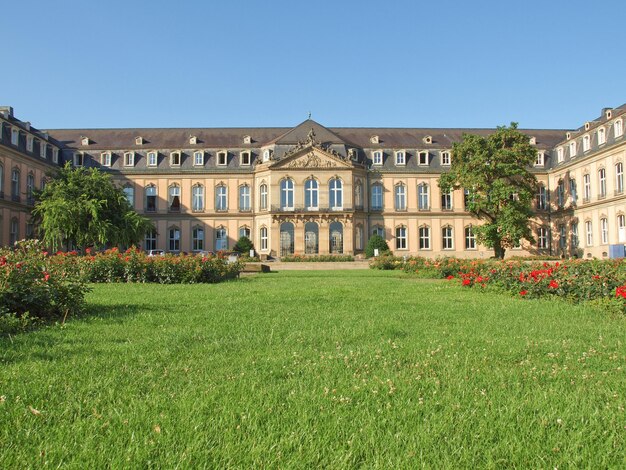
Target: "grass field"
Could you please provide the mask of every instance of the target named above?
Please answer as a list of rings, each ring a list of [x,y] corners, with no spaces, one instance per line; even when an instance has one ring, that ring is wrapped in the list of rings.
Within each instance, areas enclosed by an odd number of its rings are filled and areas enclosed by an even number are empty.
[[[369,271],[316,271],[260,275],[218,285],[97,285],[88,297],[91,314],[68,323],[0,340],[0,468],[50,467],[89,468],[223,468],[227,467],[334,468],[370,467],[379,468],[445,467],[626,468],[626,319],[567,303],[513,299],[501,294],[483,294],[443,281],[418,280],[397,272]]]

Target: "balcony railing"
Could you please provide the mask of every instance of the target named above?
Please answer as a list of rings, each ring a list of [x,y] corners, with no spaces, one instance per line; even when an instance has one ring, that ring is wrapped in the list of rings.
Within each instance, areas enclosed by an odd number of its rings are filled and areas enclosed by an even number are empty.
[[[278,212],[301,213],[306,212],[310,213],[325,212],[334,212],[351,211],[354,209],[351,207],[344,206],[342,207],[337,207],[321,206],[313,208],[314,207],[307,207],[303,205],[297,205],[286,207],[279,205],[271,205],[271,212]]]

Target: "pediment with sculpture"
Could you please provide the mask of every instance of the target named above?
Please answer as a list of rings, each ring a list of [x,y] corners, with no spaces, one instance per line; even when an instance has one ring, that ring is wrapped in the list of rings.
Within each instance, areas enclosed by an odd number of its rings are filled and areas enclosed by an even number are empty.
[[[296,145],[279,160],[275,161],[271,166],[273,168],[305,169],[342,168],[354,168],[353,162],[348,159],[331,148],[316,141],[314,133],[312,129],[306,142],[300,142]]]

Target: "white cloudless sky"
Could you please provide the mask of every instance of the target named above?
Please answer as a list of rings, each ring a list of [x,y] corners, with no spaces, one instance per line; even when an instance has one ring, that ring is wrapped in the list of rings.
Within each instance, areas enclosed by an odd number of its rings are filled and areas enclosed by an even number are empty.
[[[0,105],[13,105],[17,117],[39,128],[174,127],[291,127],[306,119],[310,111],[314,120],[331,127],[494,127],[515,121],[525,128],[575,128],[598,116],[602,108],[626,104],[624,81],[626,66],[623,26],[626,18],[626,2],[614,0],[600,2],[568,1],[410,1],[330,0],[306,1],[84,1],[35,1],[5,2],[0,12],[3,42],[0,79]]]

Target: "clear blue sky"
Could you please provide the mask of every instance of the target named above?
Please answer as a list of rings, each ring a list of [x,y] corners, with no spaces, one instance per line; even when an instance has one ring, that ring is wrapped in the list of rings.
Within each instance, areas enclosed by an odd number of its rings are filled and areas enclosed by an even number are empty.
[[[17,116],[40,128],[139,127],[247,127],[293,126],[304,120],[310,110],[314,119],[326,126],[435,127],[491,127],[515,121],[528,128],[573,128],[599,115],[601,108],[625,104],[626,63],[623,32],[626,9],[625,0],[605,0],[597,3],[577,0],[483,1],[340,1],[132,1],[4,1],[0,14],[3,41],[0,80],[0,104],[14,106]]]

